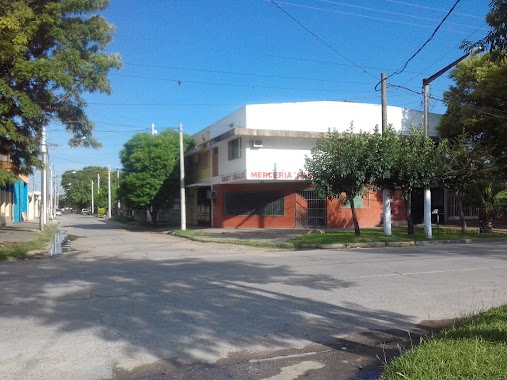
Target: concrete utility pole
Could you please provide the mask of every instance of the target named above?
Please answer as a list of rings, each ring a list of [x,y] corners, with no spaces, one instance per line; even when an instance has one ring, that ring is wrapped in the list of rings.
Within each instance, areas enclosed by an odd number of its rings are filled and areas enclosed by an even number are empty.
[[[43,166],[41,172],[41,197],[42,205],[41,203],[40,224],[40,231],[47,225],[47,156],[46,133],[46,127],[47,126],[43,125],[41,135],[41,144],[42,160]]]
[[[100,174],[97,174],[97,194],[101,193],[100,192]]]
[[[91,180],[91,213],[94,214],[94,182],[95,181]]]
[[[483,47],[479,47],[462,56],[436,73],[422,81],[423,86],[424,106],[424,136],[429,138],[429,86],[432,81],[436,79],[463,60],[469,57],[477,54],[483,50]],[[424,226],[425,236],[428,238],[432,238],[431,213],[431,192],[430,188],[426,186],[424,189]]]
[[[56,216],[56,209],[59,208],[59,194],[57,182],[58,182],[57,180],[58,176],[55,175],[54,180],[54,208],[55,218]]]
[[[53,193],[54,189],[54,180],[53,175],[54,165],[50,165],[50,171],[49,180],[50,180],[48,185],[49,187],[49,211],[50,219],[54,221],[54,207],[53,209],[54,203],[54,197]]]
[[[120,206],[121,206],[119,198],[118,197],[117,204],[117,212],[118,216],[120,212]],[[119,180],[120,174],[119,176],[120,171],[121,170],[117,169],[117,190],[119,187]],[[117,198],[118,196],[118,190],[117,192]]]
[[[151,130],[151,135],[155,135],[157,134],[157,130],[155,129],[155,125],[156,124],[152,123]]]
[[[183,129],[181,121],[179,127],[179,137],[180,159],[180,208],[181,214],[180,218],[181,222],[181,230],[186,230],[186,212],[185,189],[185,184],[184,161],[183,138]]]
[[[108,166],[108,210],[107,214],[108,218],[111,218],[111,168],[112,167]]]
[[[386,236],[392,236],[392,225],[391,208],[390,199],[391,193],[390,189],[382,189],[383,203],[383,210],[384,218],[383,222],[384,234]],[[382,135],[387,129],[387,96],[386,79],[386,75],[383,71],[381,74],[381,87],[382,121]]]

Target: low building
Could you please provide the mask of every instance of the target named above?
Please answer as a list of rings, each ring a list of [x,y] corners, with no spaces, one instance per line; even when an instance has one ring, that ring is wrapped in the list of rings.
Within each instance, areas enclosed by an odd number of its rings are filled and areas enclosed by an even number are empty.
[[[373,132],[376,126],[381,126],[381,105],[345,102],[319,101],[309,102],[247,105],[194,135],[195,148],[186,154],[187,223],[229,228],[351,227],[352,221],[350,209],[335,200],[320,199],[311,187],[311,183],[302,179],[300,174],[304,166],[305,156],[309,155],[317,140],[329,130],[345,131],[352,126],[357,131]],[[371,192],[355,201],[360,225],[364,227],[377,226],[381,224],[383,208],[381,192]],[[388,106],[388,121],[397,131],[407,131],[413,125],[421,125],[423,121],[423,112]],[[393,223],[404,223],[405,213],[399,194],[393,199],[392,214]],[[444,195],[442,190],[432,192],[433,207],[444,209]],[[430,135],[436,136],[435,128],[439,120],[439,115],[430,114]],[[415,201],[414,217],[423,216],[422,195],[420,205]]]
[[[0,226],[5,226],[6,223],[15,223],[28,220],[28,177],[20,175],[17,181],[11,184],[8,184],[4,186],[0,186]],[[11,169],[11,163],[8,157],[0,154],[0,165],[5,169]]]

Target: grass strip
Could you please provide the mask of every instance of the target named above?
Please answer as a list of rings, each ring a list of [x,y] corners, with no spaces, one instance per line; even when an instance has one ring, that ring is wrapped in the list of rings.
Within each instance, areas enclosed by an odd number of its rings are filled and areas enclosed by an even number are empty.
[[[423,339],[420,345],[404,353],[387,366],[381,377],[382,380],[407,379],[415,380],[420,379],[430,380],[435,379],[507,379],[507,304],[506,305],[463,319],[453,326],[427,339]]]
[[[432,228],[432,239],[426,239],[423,228],[416,228],[414,235],[408,235],[405,228],[392,228],[392,236],[387,236],[383,235],[383,229],[361,229],[361,237],[355,237],[353,230],[328,231],[325,233],[312,233],[289,239],[288,242],[292,243],[297,247],[302,245],[313,244],[317,245],[336,244],[365,243],[381,242],[386,243],[390,242],[427,241],[450,240],[476,239],[491,238],[506,237],[505,234],[496,233],[484,234],[473,232],[466,234],[462,234],[460,229],[448,227]]]
[[[31,251],[37,251],[45,249],[52,240],[57,230],[57,225],[51,225],[46,227],[43,231],[34,231],[33,233],[34,239],[27,242],[0,242],[0,261],[6,261],[22,259],[26,258]]]

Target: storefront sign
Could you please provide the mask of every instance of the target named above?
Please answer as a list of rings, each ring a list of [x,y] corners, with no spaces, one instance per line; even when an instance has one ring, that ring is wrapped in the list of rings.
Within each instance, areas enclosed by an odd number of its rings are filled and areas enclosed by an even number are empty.
[[[221,177],[221,182],[223,183],[227,182],[243,180],[246,179],[246,172],[244,171],[242,172],[236,172],[231,174],[223,175]]]
[[[283,171],[270,172],[260,171],[252,171],[250,174],[250,178],[253,179],[289,179],[298,180],[303,179],[301,172]]]

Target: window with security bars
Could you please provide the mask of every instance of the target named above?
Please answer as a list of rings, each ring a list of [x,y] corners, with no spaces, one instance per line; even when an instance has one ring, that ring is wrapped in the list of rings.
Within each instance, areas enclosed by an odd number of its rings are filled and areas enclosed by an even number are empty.
[[[268,216],[284,216],[284,195],[281,193],[263,192],[257,193],[237,193],[229,192],[225,194],[225,215],[230,216],[245,215]]]
[[[237,138],[228,142],[228,160],[233,160],[241,157],[241,138]]]
[[[365,193],[364,195],[358,195],[353,198],[354,204],[356,209],[363,208],[368,208],[370,207],[369,200],[369,193]],[[345,207],[350,208],[350,202],[347,201]]]

